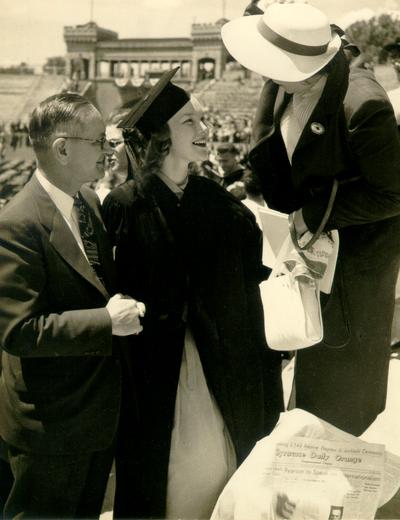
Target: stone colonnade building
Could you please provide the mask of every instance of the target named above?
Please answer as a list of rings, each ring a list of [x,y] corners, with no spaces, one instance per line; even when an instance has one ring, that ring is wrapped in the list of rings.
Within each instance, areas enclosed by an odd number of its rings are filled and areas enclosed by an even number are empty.
[[[163,71],[179,66],[181,67],[174,80],[191,84],[206,79],[220,79],[227,63],[231,59],[222,42],[220,32],[222,25],[228,21],[223,18],[214,23],[199,24],[193,23],[191,29],[191,37],[119,39],[116,32],[100,27],[94,22],[90,22],[84,25],[70,26],[64,28],[64,37],[67,47],[67,75],[78,80],[105,80],[113,78],[130,78],[133,84],[139,85],[145,79],[159,77]]]

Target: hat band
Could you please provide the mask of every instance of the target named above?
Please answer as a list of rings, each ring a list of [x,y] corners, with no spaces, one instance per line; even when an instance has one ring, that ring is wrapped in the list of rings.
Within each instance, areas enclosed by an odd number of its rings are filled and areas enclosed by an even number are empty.
[[[285,38],[274,31],[260,18],[257,24],[257,28],[260,34],[268,41],[284,51],[303,56],[318,56],[324,54],[328,48],[329,42],[323,45],[315,46],[304,45],[292,41]]]

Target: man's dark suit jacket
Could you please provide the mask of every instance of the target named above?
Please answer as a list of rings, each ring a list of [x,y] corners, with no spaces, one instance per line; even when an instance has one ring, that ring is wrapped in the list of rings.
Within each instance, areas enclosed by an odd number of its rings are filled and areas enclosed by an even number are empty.
[[[98,239],[99,257],[104,269],[105,288],[97,278],[60,213],[48,195],[34,176],[18,195],[0,213],[0,331],[3,367],[0,382],[0,435],[10,444],[24,451],[54,454],[81,453],[104,449],[110,445],[116,431],[120,401],[120,363],[113,349],[110,317],[105,307],[113,288],[113,261],[106,234],[100,217],[97,196],[86,187],[80,191],[91,208],[93,222]]]

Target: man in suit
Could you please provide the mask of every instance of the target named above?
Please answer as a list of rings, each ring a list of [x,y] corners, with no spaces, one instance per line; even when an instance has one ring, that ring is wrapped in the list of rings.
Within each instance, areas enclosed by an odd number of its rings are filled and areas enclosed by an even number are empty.
[[[66,93],[47,98],[33,112],[30,123],[30,136],[38,163],[38,170],[23,190],[5,207],[0,216],[0,334],[2,351],[2,373],[0,381],[0,435],[6,441],[14,482],[4,510],[5,518],[95,518],[99,515],[113,456],[113,448],[119,415],[121,386],[121,362],[115,337],[140,333],[141,327],[139,317],[143,310],[136,301],[114,293],[113,259],[99,212],[99,203],[94,193],[83,184],[102,177],[106,144],[102,117],[93,105],[79,95]]]
[[[331,294],[321,296],[324,330],[323,342],[297,352],[295,375],[296,405],[354,435],[361,435],[385,407],[395,286],[400,260],[400,142],[393,110],[387,96],[370,71],[356,66],[350,68],[345,52],[348,43],[334,31],[323,13],[309,4],[297,2],[277,2],[269,5],[263,14],[243,17],[225,24],[222,29],[222,36],[227,49],[238,62],[266,78],[254,123],[254,144],[249,156],[253,170],[259,175],[265,200],[271,208],[293,214],[298,237],[308,230],[315,232],[321,223],[330,199],[335,179],[340,183],[330,216],[325,224],[325,231],[337,229],[340,237],[339,255]]]

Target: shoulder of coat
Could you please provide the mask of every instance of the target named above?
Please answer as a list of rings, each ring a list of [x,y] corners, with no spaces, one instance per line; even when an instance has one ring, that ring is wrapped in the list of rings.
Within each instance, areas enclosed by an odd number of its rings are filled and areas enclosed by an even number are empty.
[[[369,107],[381,105],[391,105],[390,101],[384,89],[377,81],[373,72],[359,67],[350,68],[349,84],[344,101],[344,108],[347,120],[349,120],[353,115],[364,107]]]
[[[115,188],[107,195],[106,199],[108,203],[112,202],[119,205],[124,206],[129,206],[135,203],[135,201],[141,198],[136,181],[134,180],[129,180]]]

